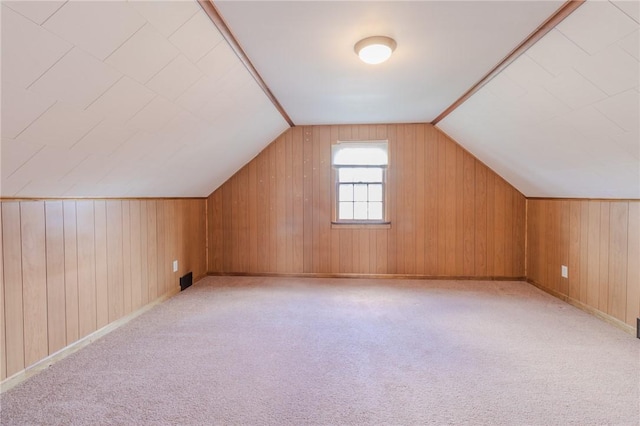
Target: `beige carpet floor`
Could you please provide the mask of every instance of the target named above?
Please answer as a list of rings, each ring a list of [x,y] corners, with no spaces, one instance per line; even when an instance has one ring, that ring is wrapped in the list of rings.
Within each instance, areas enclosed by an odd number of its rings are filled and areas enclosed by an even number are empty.
[[[209,277],[117,330],[1,395],[0,418],[2,425],[92,425],[97,424],[150,425],[415,425],[432,424],[509,425],[637,425],[640,421],[640,340],[633,337],[522,282],[306,279]]]

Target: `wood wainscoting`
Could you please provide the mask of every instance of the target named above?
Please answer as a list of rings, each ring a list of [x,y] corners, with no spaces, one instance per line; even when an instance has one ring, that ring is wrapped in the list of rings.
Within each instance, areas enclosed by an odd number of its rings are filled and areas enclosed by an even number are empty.
[[[636,318],[640,317],[640,200],[579,200],[557,199],[528,199],[527,204],[527,277],[531,282],[576,305],[595,314],[599,312],[635,329]],[[568,266],[568,278],[561,278],[561,265]]]
[[[523,277],[525,249],[525,197],[434,126],[427,124],[391,124],[387,125],[348,125],[295,127],[286,132],[208,197],[208,272],[213,273],[244,273],[387,274],[450,277]],[[389,140],[389,166],[387,178],[390,228],[335,229],[331,225],[333,192],[331,158],[331,145],[338,140],[377,140]]]
[[[197,278],[205,275],[206,203],[204,199],[96,199],[62,200],[2,200],[0,235],[2,266],[0,273],[0,340],[0,381],[14,375],[52,354],[175,290],[179,286],[178,277],[190,270]],[[179,271],[172,272],[172,260],[179,260]]]

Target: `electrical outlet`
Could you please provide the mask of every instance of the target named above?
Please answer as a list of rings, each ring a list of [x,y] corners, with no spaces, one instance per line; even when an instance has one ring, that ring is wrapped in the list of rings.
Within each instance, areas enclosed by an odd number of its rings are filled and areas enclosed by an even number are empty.
[[[178,262],[179,261],[175,260],[173,262],[173,272],[177,272],[178,270]]]
[[[568,267],[564,265],[562,265],[561,268],[561,276],[564,278],[568,278]]]

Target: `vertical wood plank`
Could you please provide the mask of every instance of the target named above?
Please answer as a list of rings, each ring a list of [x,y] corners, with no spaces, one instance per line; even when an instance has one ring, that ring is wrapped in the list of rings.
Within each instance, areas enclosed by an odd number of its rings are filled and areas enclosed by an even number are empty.
[[[438,210],[437,206],[438,200],[438,170],[437,166],[438,158],[438,139],[436,130],[431,125],[426,130],[426,141],[425,164],[426,172],[424,185],[426,192],[425,218],[426,226],[426,253],[425,274],[430,275],[436,275],[438,270]]]
[[[208,198],[209,232],[209,237],[208,244],[210,256],[209,272],[221,272],[225,271],[224,266],[224,247],[223,242],[224,238],[223,215],[223,189],[218,189]],[[262,215],[268,219],[268,207],[263,203]],[[260,247],[265,247],[267,240],[265,238]],[[266,224],[269,222],[265,220],[264,225],[263,232],[266,232]],[[266,267],[263,271],[267,271]]]
[[[487,209],[487,223],[486,227],[487,231],[487,241],[486,245],[487,259],[487,270],[486,272],[488,276],[495,276],[496,274],[495,270],[496,256],[496,236],[494,233],[495,229],[496,213],[495,195],[496,191],[496,182],[499,178],[492,173],[487,173],[487,203],[486,201]]]
[[[603,312],[607,312],[609,300],[609,250],[610,228],[610,202],[601,202],[600,205],[601,209],[600,214],[600,234],[599,238],[600,242],[599,271],[598,285],[599,289],[598,309]]]
[[[516,276],[521,277],[525,277],[525,261],[526,249],[525,245],[526,233],[526,199],[522,194],[518,193],[517,196],[516,229],[515,236],[516,234],[516,241],[515,243],[517,256],[516,257]]]
[[[626,313],[626,323],[632,326],[636,324],[636,318],[640,317],[640,262],[637,261],[640,259],[640,202],[632,200],[629,205],[628,237],[627,260]]]
[[[132,262],[131,243],[131,228],[130,205],[130,200],[123,200],[121,205],[122,211],[122,239],[123,279],[123,314],[126,315],[132,312],[132,291],[131,266]]]
[[[62,201],[46,201],[45,206],[45,225],[46,233],[45,237],[46,251],[46,290],[47,294],[46,305],[48,332],[48,353],[52,354],[67,345],[66,329],[66,309],[65,276],[64,226],[63,209]]]
[[[269,270],[274,272],[278,271],[278,256],[279,234],[279,214],[277,204],[278,206],[277,171],[277,146],[279,139],[272,143],[268,150],[269,160],[269,218],[270,222],[269,231]]]
[[[293,213],[293,203],[294,199],[293,188],[293,173],[292,132],[286,132],[284,139],[284,154],[285,182],[285,218],[286,228],[285,259],[285,265],[284,270],[290,270],[294,272],[295,268],[293,260],[294,256],[293,251],[293,242],[295,235]]]
[[[4,303],[5,325],[6,357],[6,372],[7,378],[25,368],[24,337],[23,292],[21,226],[20,204],[16,202],[2,202],[3,271],[4,275]]]
[[[76,201],[63,201],[64,255],[65,304],[66,326],[66,344],[68,345],[79,339],[79,306],[78,283],[78,275],[79,267],[78,262],[77,239],[77,226]]]
[[[164,206],[165,200],[157,200],[156,205],[156,233],[157,255],[155,264],[157,273],[156,294],[153,300],[165,294],[167,287],[166,265],[167,261],[165,250],[166,227],[165,216],[165,210]]]
[[[612,316],[622,321],[626,321],[626,304],[628,237],[629,211],[629,202],[626,201],[610,202],[610,221],[609,256],[608,279],[609,287],[607,313]]]
[[[576,300],[580,300],[581,272],[582,271],[580,254],[581,240],[581,206],[580,201],[574,200],[569,202],[569,259],[568,263],[569,273],[569,296]]]
[[[147,271],[149,292],[148,297],[149,302],[156,300],[159,295],[158,270],[158,250],[157,211],[157,202],[154,200],[149,200],[147,203]]]
[[[587,301],[587,305],[598,308],[599,304],[600,254],[600,236],[601,210],[599,201],[589,202],[589,220],[588,249]]]
[[[589,235],[590,235],[589,202],[585,200],[580,202],[580,269],[580,295],[579,300],[583,303],[588,303],[587,294],[589,270],[589,244],[590,240]]]
[[[276,196],[276,200],[275,209],[277,222],[276,229],[276,272],[286,272],[287,240],[287,225],[286,182],[286,147],[285,136],[283,135],[277,141],[275,146],[276,150],[275,152]]]
[[[131,285],[131,310],[135,311],[143,306],[142,299],[142,271],[143,267],[142,258],[141,235],[141,200],[130,200],[130,243],[131,251],[130,255]]]
[[[416,220],[415,237],[415,259],[416,257],[415,272],[418,274],[425,274],[425,231],[426,227],[425,222],[425,201],[427,197],[425,184],[425,153],[426,149],[425,132],[425,125],[418,125],[416,130],[415,141],[415,153],[414,158],[416,171],[415,176],[416,181],[414,186],[415,196],[415,216]]]
[[[462,275],[473,276],[475,271],[475,178],[475,159],[470,155],[465,152],[463,160],[463,219],[463,264]]]
[[[495,178],[494,210],[493,218],[494,254],[493,258],[494,264],[493,274],[496,276],[505,276],[505,219],[506,189],[504,181],[500,178]]]
[[[48,355],[47,297],[46,255],[45,228],[45,217],[44,202],[38,201],[25,201],[20,203],[22,255],[23,306],[24,324],[24,346],[25,366],[28,367]]]
[[[5,316],[5,311],[4,307],[5,301],[4,278],[4,261],[3,238],[2,229],[3,225],[2,216],[2,205],[0,202],[0,381],[3,381],[7,377],[6,352]]]
[[[333,212],[334,198],[335,194],[332,190],[333,185],[332,176],[334,172],[331,163],[331,145],[336,142],[331,138],[331,128],[328,126],[322,126],[318,134],[319,154],[320,156],[319,161],[320,173],[318,174],[319,180],[318,186],[320,203],[318,214],[319,224],[318,249],[319,251],[317,272],[326,273],[331,271],[331,249],[332,239],[331,222],[333,219]]]
[[[436,206],[438,211],[438,241],[437,254],[438,258],[437,275],[442,276],[446,275],[447,247],[447,231],[449,224],[447,221],[447,184],[446,179],[447,159],[446,150],[447,144],[443,135],[438,135],[438,159],[437,163],[438,175],[438,187],[437,202]]]
[[[248,164],[248,200],[247,204],[248,214],[248,223],[247,227],[248,235],[248,240],[247,242],[249,250],[248,262],[248,266],[247,270],[250,272],[258,272],[258,252],[259,250],[257,238],[258,211],[257,200],[257,160],[255,159]]]
[[[455,146],[456,160],[455,199],[456,197],[455,206],[455,247],[455,275],[463,275],[464,265],[464,180],[464,153],[461,147],[452,141],[449,143],[451,143]]]
[[[94,203],[95,225],[95,238],[96,270],[95,276],[96,284],[96,289],[97,325],[98,329],[103,327],[108,324],[110,307],[109,304],[108,258],[107,225],[106,202],[102,200],[96,200]]]
[[[150,257],[149,250],[149,242],[150,240],[148,228],[150,212],[149,211],[148,206],[150,202],[145,200],[140,202],[140,243],[141,249],[140,253],[141,275],[141,305],[144,306],[151,300],[149,299],[150,293],[150,270],[149,261]]]
[[[78,311],[79,337],[84,337],[97,329],[97,283],[96,279],[97,273],[95,209],[93,201],[78,201],[76,204],[77,222],[78,264]]]
[[[515,250],[513,229],[514,223],[515,209],[514,192],[516,191],[505,182],[504,186],[505,188],[504,218],[503,225],[503,248],[504,252],[503,271],[503,276],[516,276],[514,270],[514,252]]]
[[[124,294],[123,271],[123,230],[122,207],[122,201],[118,200],[110,200],[106,202],[106,216],[107,264],[107,284],[108,306],[108,323],[120,318],[124,315]]]
[[[569,265],[570,225],[570,217],[569,219],[570,212],[569,201],[563,200],[558,203],[557,204],[560,210],[559,215],[559,225],[558,234],[560,241],[557,246],[558,248],[559,265]],[[561,277],[561,269],[557,269],[555,273],[559,276],[559,286],[558,290],[565,295],[569,295],[569,282],[567,278]]]
[[[313,151],[313,142],[311,138],[312,135],[310,127],[305,127],[302,129],[303,135],[302,145],[303,155],[303,223],[303,269],[306,274],[314,271],[313,266],[313,251],[312,247],[313,243],[313,159],[312,155]]]
[[[403,148],[404,152],[403,175],[403,182],[402,189],[404,193],[404,204],[402,207],[404,214],[403,222],[406,224],[404,238],[404,269],[407,274],[416,274],[416,197],[417,185],[415,184],[416,174],[416,125],[404,125],[404,139]]]
[[[475,276],[485,276],[487,273],[487,187],[487,168],[481,164],[477,164],[476,169],[476,194],[475,203],[476,207],[475,224]]]
[[[399,180],[399,170],[401,166],[401,159],[399,143],[398,126],[390,125],[387,129],[388,148],[389,152],[387,178],[387,187],[388,193],[385,198],[388,204],[389,221],[391,222],[391,228],[387,234],[387,270],[391,275],[399,272],[397,259],[396,255],[399,242],[398,233],[401,214],[397,207],[398,198],[397,194],[400,187]]]

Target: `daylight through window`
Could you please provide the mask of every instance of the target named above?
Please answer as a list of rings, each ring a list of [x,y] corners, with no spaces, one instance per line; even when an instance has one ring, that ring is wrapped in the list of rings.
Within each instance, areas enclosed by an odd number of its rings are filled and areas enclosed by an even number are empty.
[[[332,155],[333,166],[336,170],[336,222],[372,222],[379,223],[385,221],[385,185],[386,169],[388,164],[387,141],[376,141],[374,142],[340,142],[333,146]]]

